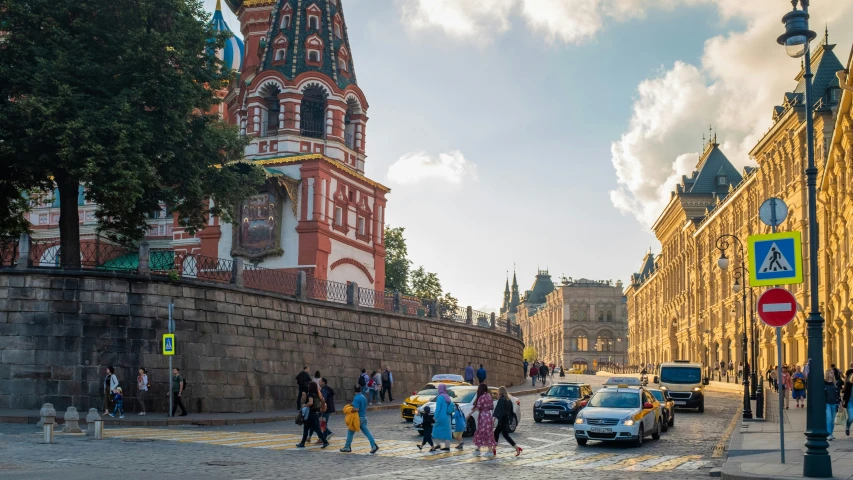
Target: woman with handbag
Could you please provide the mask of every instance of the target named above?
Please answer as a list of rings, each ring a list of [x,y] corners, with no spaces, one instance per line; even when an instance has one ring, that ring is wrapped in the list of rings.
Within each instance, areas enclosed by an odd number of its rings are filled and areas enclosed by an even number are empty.
[[[512,402],[505,387],[501,386],[499,389],[499,397],[494,415],[499,423],[494,431],[494,437],[495,445],[497,445],[499,435],[503,435],[504,439],[516,450],[516,456],[519,456],[522,451],[521,447],[517,446],[513,440],[509,435],[509,427],[510,421],[513,411]],[[496,456],[496,448],[493,447],[492,453]]]
[[[322,448],[326,448],[329,444],[324,433],[320,429],[319,418],[322,405],[317,384],[313,381],[309,383],[308,389],[303,406],[303,412],[307,407],[307,416],[304,416],[302,424],[303,428],[303,434],[302,441],[297,446],[297,448],[304,448],[309,432],[313,431],[323,443]],[[297,418],[297,424],[299,424],[299,418]]]

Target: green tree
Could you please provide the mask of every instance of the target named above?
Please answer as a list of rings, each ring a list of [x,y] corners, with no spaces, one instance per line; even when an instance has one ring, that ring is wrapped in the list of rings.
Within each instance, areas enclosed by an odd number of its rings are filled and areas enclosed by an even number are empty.
[[[211,91],[225,87],[232,75],[212,53],[224,44],[227,34],[212,31],[200,0],[0,0],[1,30],[6,33],[0,47],[0,163],[5,167],[0,183],[0,227],[20,225],[23,210],[15,202],[23,190],[59,188],[62,267],[77,268],[80,264],[78,189],[82,183],[88,199],[98,204],[99,229],[113,236],[138,240],[147,232],[146,213],[157,209],[160,202],[167,203],[190,233],[202,228],[209,213],[230,221],[230,208],[257,188],[263,180],[263,171],[252,165],[233,162],[242,158],[245,144],[236,127],[226,125],[211,109],[219,101]]]
[[[436,274],[431,272],[427,272],[423,266],[419,266],[418,268],[412,271],[410,275],[411,279],[411,294],[417,297],[429,299],[435,299],[442,297],[442,288],[439,280]]]
[[[409,275],[412,263],[408,258],[406,241],[403,235],[405,227],[392,227],[386,224],[384,234],[386,255],[385,260],[385,286],[386,290],[399,292],[407,294],[410,293],[409,284]]]
[[[536,348],[532,346],[528,346],[523,349],[523,359],[529,361],[527,362],[532,362],[538,359],[538,354]]]

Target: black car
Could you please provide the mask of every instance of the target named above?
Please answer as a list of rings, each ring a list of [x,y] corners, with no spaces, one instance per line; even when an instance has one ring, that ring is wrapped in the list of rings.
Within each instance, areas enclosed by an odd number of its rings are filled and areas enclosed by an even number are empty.
[[[547,392],[541,394],[542,398],[537,400],[534,404],[533,413],[534,421],[538,423],[543,420],[574,421],[578,412],[582,408],[579,404],[582,400],[587,399],[593,394],[590,385],[582,383],[556,383],[551,386]]]
[[[667,431],[669,427],[674,426],[675,420],[675,405],[674,401],[667,391],[658,389],[648,389],[658,401],[662,404],[663,408],[664,420],[663,431]]]

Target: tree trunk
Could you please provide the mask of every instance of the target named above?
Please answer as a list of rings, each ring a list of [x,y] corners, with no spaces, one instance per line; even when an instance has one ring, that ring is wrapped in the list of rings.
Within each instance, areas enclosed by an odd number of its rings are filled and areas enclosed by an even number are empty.
[[[59,226],[60,238],[60,266],[64,269],[81,269],[79,226],[78,199],[79,179],[56,176],[56,182],[59,190],[60,210]]]

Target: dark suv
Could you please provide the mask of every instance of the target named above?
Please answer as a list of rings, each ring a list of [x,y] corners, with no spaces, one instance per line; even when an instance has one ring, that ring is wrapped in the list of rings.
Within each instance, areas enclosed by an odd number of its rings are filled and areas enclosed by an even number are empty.
[[[582,408],[579,404],[582,400],[587,399],[593,394],[590,385],[582,383],[556,383],[551,386],[547,392],[541,394],[542,398],[537,400],[534,404],[533,413],[534,421],[538,423],[544,419],[549,420],[569,421],[573,422],[578,412]]]

